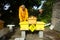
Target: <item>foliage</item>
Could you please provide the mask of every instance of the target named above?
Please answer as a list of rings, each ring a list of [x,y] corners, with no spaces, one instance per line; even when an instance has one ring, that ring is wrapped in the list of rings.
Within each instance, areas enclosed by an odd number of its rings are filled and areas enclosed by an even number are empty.
[[[41,4],[41,0],[3,0],[5,1],[1,0],[1,1],[0,4],[1,2],[0,9],[1,7],[0,11],[2,12],[0,12],[3,16],[2,17],[3,20],[7,22],[5,23],[9,22],[7,23],[13,22],[15,22],[14,23],[18,21],[18,14],[19,6],[22,4],[26,5],[26,7],[27,7],[29,11],[29,15],[33,15],[38,16],[38,18],[37,16],[38,20],[43,21],[47,23],[51,21],[52,13],[53,2],[56,0],[46,0],[46,3],[44,3],[43,10],[44,10],[42,15],[39,17],[38,14],[39,16],[39,12],[35,10],[32,10],[32,7],[35,5],[39,6]],[[6,11],[3,10],[3,4],[7,3],[5,2],[9,2],[11,5],[10,9]],[[12,13],[10,13],[10,10],[12,10]],[[6,15],[7,15],[7,16],[6,17]],[[8,19],[9,19],[9,20],[8,21]],[[15,20],[16,21],[14,21],[14,20]]]
[[[47,0],[47,1],[44,5],[43,10],[44,8],[44,11],[41,17],[42,17],[42,21],[47,22],[45,23],[51,22],[52,12],[53,7],[52,9],[53,5],[53,2],[55,1],[51,0]]]
[[[39,12],[35,10],[34,10],[31,8],[35,5],[39,6],[41,4],[41,0],[21,0],[21,2],[19,3],[23,4],[21,3],[25,4],[29,11],[29,16],[32,15],[36,16],[38,19],[38,20],[43,21],[46,23],[51,22],[52,12],[53,7],[52,9],[53,5],[53,2],[54,4],[55,0],[46,0],[45,4],[44,2],[43,10],[44,10],[42,14],[43,15],[38,16],[39,14]]]
[[[51,22],[52,13],[52,9],[54,0],[47,0],[43,7],[43,11],[44,10],[41,16],[39,17],[40,16],[36,17],[39,19],[37,20],[44,21],[46,23]],[[31,9],[32,7],[29,8],[29,13],[31,13],[28,15],[32,15],[31,14],[33,15],[36,14],[34,15],[39,15],[38,11],[33,10]],[[35,3],[38,3],[35,5],[40,5],[41,1],[40,3],[41,0],[35,0]],[[31,6],[33,3],[32,1]],[[31,2],[30,0],[29,2]],[[32,13],[32,11],[33,11],[33,12]]]

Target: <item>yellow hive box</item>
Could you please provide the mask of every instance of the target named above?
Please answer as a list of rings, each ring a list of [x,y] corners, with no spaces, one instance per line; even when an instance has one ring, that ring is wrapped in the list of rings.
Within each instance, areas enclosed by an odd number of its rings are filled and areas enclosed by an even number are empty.
[[[37,22],[36,26],[36,30],[44,30],[45,23],[43,22]]]
[[[24,22],[20,22],[20,30],[29,30],[29,25],[27,21],[22,21]]]
[[[37,20],[37,18],[33,16],[29,17],[28,20],[29,24],[36,24]]]
[[[27,21],[22,21],[24,22],[20,22],[19,26],[20,24],[20,30],[31,30],[32,33],[34,30],[44,30],[45,23],[43,22],[37,21],[36,25],[31,23],[31,26],[29,28],[29,22]]]

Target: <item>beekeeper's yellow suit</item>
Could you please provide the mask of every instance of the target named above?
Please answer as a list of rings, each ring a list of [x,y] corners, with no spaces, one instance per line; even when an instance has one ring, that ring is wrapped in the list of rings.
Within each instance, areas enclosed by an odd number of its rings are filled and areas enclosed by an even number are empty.
[[[20,22],[23,21],[29,20],[28,19],[28,11],[26,7],[24,11],[22,8],[22,6],[20,6],[19,9],[19,16]]]

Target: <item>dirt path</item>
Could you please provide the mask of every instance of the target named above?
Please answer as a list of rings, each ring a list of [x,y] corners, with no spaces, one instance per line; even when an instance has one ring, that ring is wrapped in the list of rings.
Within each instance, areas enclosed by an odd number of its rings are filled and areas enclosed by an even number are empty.
[[[38,35],[38,31],[37,33],[27,33],[26,38],[26,40],[58,40],[56,39],[60,40],[60,32],[59,32],[52,30],[47,30],[49,31],[45,30],[44,33],[44,39],[39,39]],[[20,32],[19,28],[17,29],[16,30],[16,31],[14,35],[10,37],[12,38],[8,40],[14,40],[16,38],[20,38]]]

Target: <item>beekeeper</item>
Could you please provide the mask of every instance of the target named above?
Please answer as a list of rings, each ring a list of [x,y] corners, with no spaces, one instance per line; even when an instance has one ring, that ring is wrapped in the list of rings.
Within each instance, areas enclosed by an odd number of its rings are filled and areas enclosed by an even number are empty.
[[[25,21],[29,20],[28,19],[28,11],[26,7],[24,6],[26,5],[21,5],[19,8],[19,16],[20,22]]]

